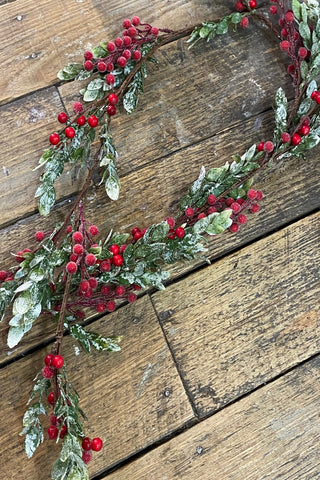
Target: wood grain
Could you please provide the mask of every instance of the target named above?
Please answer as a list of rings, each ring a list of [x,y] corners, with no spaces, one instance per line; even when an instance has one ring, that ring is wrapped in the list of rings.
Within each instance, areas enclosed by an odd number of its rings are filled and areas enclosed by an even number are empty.
[[[90,330],[107,335],[123,334],[122,349],[121,353],[94,353],[89,355],[77,353],[76,342],[69,338],[65,339],[63,348],[70,379],[81,396],[81,405],[90,420],[86,424],[86,433],[91,437],[100,436],[104,442],[104,447],[100,454],[96,454],[94,461],[90,467],[90,473],[94,474],[149,445],[193,419],[193,413],[177,372],[149,298],[145,297],[118,312],[107,316],[90,326]],[[51,465],[59,453],[59,447],[48,440],[41,446],[32,459],[28,461],[23,452],[23,439],[18,436],[27,399],[36,372],[42,367],[47,348],[38,351],[12,364],[1,370],[2,414],[0,433],[2,440],[2,475],[8,480],[22,477],[26,480],[47,480],[50,476]],[[44,427],[48,423],[45,418]],[[163,393],[169,392],[168,397]]]
[[[211,166],[219,166],[229,159],[230,155],[236,151],[243,151],[250,143],[262,131],[271,131],[270,115],[264,114],[231,130],[227,130],[214,137],[157,162],[127,176],[122,179],[122,196],[119,202],[108,202],[102,189],[92,189],[87,198],[87,217],[99,225],[102,231],[107,232],[112,228],[118,230],[125,226],[126,231],[137,225],[141,227],[147,226],[175,213],[179,198],[184,192],[187,186],[197,176],[204,159]],[[208,249],[208,256],[213,260],[247,243],[280,227],[283,223],[292,221],[319,207],[320,199],[320,186],[318,180],[320,173],[320,162],[315,151],[311,158],[306,161],[297,160],[274,166],[264,172],[256,185],[262,188],[266,196],[262,203],[262,208],[258,215],[249,215],[249,221],[237,235],[227,233],[209,240]],[[47,220],[36,214],[9,227],[0,231],[0,250],[2,254],[1,268],[9,268],[12,264],[11,252],[15,252],[31,245],[35,245],[34,234],[38,229],[50,230],[55,222],[61,221],[69,206],[69,202],[64,202]],[[35,324],[24,343],[11,354],[11,358],[27,350],[52,333],[52,327],[46,318]],[[192,271],[195,267],[205,263],[202,259],[189,263],[182,263],[169,267],[173,279]],[[1,345],[5,345],[8,327],[6,320],[0,324]],[[8,352],[2,347],[0,354],[0,363],[7,360]],[[184,164],[190,165],[185,171]],[[283,188],[286,184],[285,195]],[[228,138],[233,140],[228,143]],[[134,205],[131,198],[135,199]]]
[[[318,386],[319,382],[320,360],[316,358],[279,379],[222,411],[126,466],[105,477],[108,480],[192,480],[196,478],[200,480],[262,480],[266,479],[309,480],[318,478],[320,469],[319,458],[320,426],[319,416],[320,398]]]
[[[5,102],[57,82],[56,73],[68,63],[82,61],[83,52],[98,44],[103,40],[110,40],[119,34],[123,19],[138,14],[146,21],[161,27],[180,29],[188,25],[192,25],[208,18],[216,18],[230,11],[226,5],[216,5],[213,13],[212,5],[196,0],[186,2],[182,0],[174,1],[158,0],[148,3],[139,0],[121,3],[115,0],[88,0],[64,2],[53,2],[49,0],[40,0],[36,3],[32,0],[25,0],[21,2],[15,2],[1,6],[0,31],[0,39],[2,47],[2,61],[0,67],[0,102]],[[233,3],[228,1],[229,6]]]
[[[151,295],[188,391],[194,402],[200,416],[208,415],[298,363],[319,352],[320,346],[320,269],[320,233],[318,228],[320,215],[316,213],[206,268],[167,288],[165,296],[161,292]]]

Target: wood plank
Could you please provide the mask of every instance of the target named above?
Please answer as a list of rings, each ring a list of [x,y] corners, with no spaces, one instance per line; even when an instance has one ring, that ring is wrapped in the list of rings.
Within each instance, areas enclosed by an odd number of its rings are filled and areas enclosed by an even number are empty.
[[[229,156],[237,151],[237,144],[240,152],[245,148],[244,141],[247,145],[260,135],[260,130],[271,132],[270,114],[265,114],[248,121],[240,127],[224,131],[215,137],[148,166],[125,177],[122,181],[122,195],[119,202],[107,202],[102,188],[91,190],[87,198],[87,217],[100,226],[102,231],[107,232],[112,228],[117,230],[124,226],[126,231],[137,225],[143,227],[162,220],[169,214],[174,214],[179,199],[187,185],[197,176],[203,161],[211,166],[218,166],[229,160]],[[296,160],[275,166],[265,171],[258,181],[257,186],[263,189],[266,195],[258,216],[250,215],[247,225],[236,235],[229,233],[210,239],[208,255],[212,260],[280,227],[283,223],[292,221],[319,207],[320,195],[320,186],[318,180],[320,173],[319,153],[314,152],[307,161]],[[37,215],[16,223],[9,228],[0,231],[1,268],[9,268],[12,264],[12,258],[10,254],[31,245],[35,245],[34,236],[35,231],[41,229],[46,231],[51,229],[55,222],[61,221],[70,204],[65,201],[52,215],[49,219],[44,219]],[[27,350],[52,332],[50,324],[45,320],[36,323],[33,329],[28,335],[28,340],[10,355],[16,355]],[[181,263],[169,268],[173,279],[204,263],[201,259],[190,263]],[[0,336],[5,346],[8,327],[6,320],[0,324]],[[8,351],[2,349],[0,353],[0,363],[8,359]],[[187,163],[188,169],[182,170]],[[285,194],[283,188],[286,184]]]
[[[57,82],[56,73],[67,63],[81,60],[83,51],[100,43],[100,41],[112,39],[120,32],[123,19],[136,14],[147,21],[157,26],[178,29],[197,23],[207,18],[218,17],[230,11],[226,5],[216,5],[213,12],[212,6],[195,0],[187,2],[180,0],[169,3],[165,0],[156,0],[149,4],[141,0],[126,2],[122,4],[115,0],[81,0],[81,2],[53,2],[49,0],[40,0],[36,3],[32,0],[25,0],[21,2],[15,2],[1,6],[0,31],[0,39],[2,47],[2,61],[0,67],[0,102],[6,102],[30,92]],[[229,0],[226,4],[230,6],[234,3]]]
[[[165,294],[158,292],[151,296],[187,388],[200,416],[206,416],[319,351],[320,347],[320,287],[319,276],[320,254],[320,233],[319,229],[320,213],[316,213],[206,268],[167,288]]]
[[[208,44],[201,44],[190,50],[184,39],[165,46],[156,55],[159,61],[157,66],[150,65],[150,74],[145,83],[145,94],[141,96],[136,112],[132,115],[116,115],[112,121],[112,131],[119,156],[119,167],[122,175],[138,168],[147,163],[181,149],[219,132],[272,107],[275,93],[278,87],[282,86],[292,95],[291,85],[278,47],[275,42],[255,26],[247,30],[216,38]],[[60,95],[70,111],[74,101],[80,99],[77,94],[81,87],[70,83],[59,86]]]
[[[193,418],[193,413],[177,372],[149,298],[146,297],[114,314],[108,315],[89,327],[93,330],[106,335],[122,334],[122,352],[112,354],[98,353],[77,355],[75,341],[69,338],[65,339],[63,348],[71,381],[81,396],[81,405],[89,419],[86,431],[90,437],[100,436],[104,442],[104,447],[100,454],[96,454],[89,471],[92,475],[149,445],[181,426]],[[51,466],[59,451],[54,442],[46,441],[29,461],[23,453],[23,439],[18,436],[27,399],[36,372],[42,367],[44,355],[48,352],[49,346],[14,363],[1,370],[2,412],[0,432],[4,448],[1,453],[2,463],[2,474],[6,479],[17,478],[28,480],[47,480],[50,476]],[[163,394],[168,389],[169,396]],[[44,421],[44,427],[49,422]]]
[[[55,128],[57,123],[56,115],[63,107],[57,91],[53,86],[42,91],[28,96],[4,106],[0,107],[0,127],[2,134],[0,140],[2,170],[0,177],[0,208],[1,214],[0,225],[4,225],[28,213],[35,212],[37,208],[37,200],[33,197],[39,184],[40,170],[32,171],[37,165],[44,148],[44,141],[48,132]],[[78,180],[72,185],[70,176],[64,175],[57,183],[57,194],[58,198],[71,192],[75,192],[79,187]]]
[[[110,480],[192,480],[196,478],[200,480],[262,480],[266,479],[309,480],[318,478],[320,469],[319,458],[320,426],[319,418],[320,398],[318,386],[319,382],[320,360],[316,358],[217,414],[122,468],[103,478]]]

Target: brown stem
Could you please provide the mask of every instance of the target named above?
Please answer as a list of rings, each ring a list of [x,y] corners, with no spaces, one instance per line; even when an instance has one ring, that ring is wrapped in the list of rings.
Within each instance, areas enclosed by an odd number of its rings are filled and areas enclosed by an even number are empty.
[[[278,39],[281,39],[281,37],[279,34],[279,33],[272,23],[262,14],[257,12],[252,12],[251,15],[255,18],[259,19],[261,21],[275,34]]]

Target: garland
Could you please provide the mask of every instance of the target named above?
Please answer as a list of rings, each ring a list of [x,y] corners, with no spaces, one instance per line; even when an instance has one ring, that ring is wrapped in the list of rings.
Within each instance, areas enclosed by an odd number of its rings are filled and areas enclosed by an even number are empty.
[[[82,189],[63,222],[49,232],[38,231],[35,235],[37,246],[32,249],[26,248],[15,255],[17,265],[6,271],[0,270],[0,316],[10,313],[8,347],[15,348],[40,315],[49,315],[57,321],[56,340],[51,353],[44,358],[44,364],[37,376],[23,421],[26,454],[30,458],[44,438],[41,416],[49,414],[50,425],[47,429],[48,439],[62,440],[61,455],[52,468],[52,480],[89,479],[86,463],[91,460],[93,451],[101,451],[102,439],[85,437],[83,421],[86,417],[79,405],[79,395],[69,382],[62,352],[63,335],[66,331],[79,342],[85,351],[119,351],[120,337],[104,337],[83,327],[82,321],[92,310],[101,314],[114,311],[119,303],[136,301],[138,290],[148,287],[162,289],[170,274],[162,267],[183,260],[189,261],[206,252],[204,234],[217,235],[227,230],[236,233],[247,221],[247,212],[257,213],[263,193],[251,188],[254,174],[272,162],[302,155],[320,142],[320,97],[315,79],[320,70],[320,9],[317,0],[308,0],[304,3],[293,0],[291,9],[286,8],[284,0],[271,0],[270,13],[272,19],[278,15],[278,23],[256,9],[257,0],[237,0],[236,11],[217,22],[210,21],[176,32],[142,23],[138,17],[123,20],[124,33],[113,41],[105,42],[85,53],[83,62],[69,64],[58,73],[58,78],[65,81],[77,80],[88,81],[80,93],[88,106],[75,102],[73,119],[63,112],[57,116],[61,127],[49,136],[49,146],[38,161],[43,170],[37,192],[40,214],[48,215],[55,202],[54,182],[63,172],[66,163],[72,168],[87,167],[87,176]],[[232,162],[206,171],[203,166],[199,176],[181,200],[176,218],[168,217],[162,222],[141,230],[137,227],[129,233],[111,233],[103,240],[95,241],[100,229],[86,218],[83,199],[91,183],[93,173],[99,168],[106,193],[111,200],[118,200],[120,183],[117,171],[117,154],[110,127],[120,101],[129,114],[136,109],[147,73],[148,62],[158,63],[154,55],[159,48],[172,41],[189,35],[190,48],[200,40],[210,41],[217,35],[228,33],[230,27],[247,27],[250,18],[264,23],[280,42],[280,49],[287,53],[290,63],[287,68],[295,90],[295,98],[290,109],[284,90],[279,88],[275,96],[273,138],[252,146],[242,155],[233,155]],[[98,138],[99,148],[94,144]]]

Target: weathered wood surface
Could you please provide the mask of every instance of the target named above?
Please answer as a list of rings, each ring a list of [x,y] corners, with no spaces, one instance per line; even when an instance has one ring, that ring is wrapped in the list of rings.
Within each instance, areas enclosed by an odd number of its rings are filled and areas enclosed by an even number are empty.
[[[105,477],[108,480],[226,480],[262,480],[266,479],[305,480],[318,479],[320,470],[319,455],[320,430],[319,411],[320,407],[319,382],[320,360],[316,358],[234,404],[128,465]]]
[[[88,218],[93,219],[106,233],[111,228],[119,229],[126,225],[126,232],[136,225],[143,227],[162,220],[169,214],[174,214],[179,199],[188,184],[197,176],[205,156],[210,154],[207,164],[219,166],[229,159],[231,154],[236,151],[238,142],[245,148],[242,137],[244,137],[247,145],[254,141],[256,133],[255,124],[260,125],[258,130],[271,131],[270,113],[248,121],[242,124],[240,131],[238,126],[219,135],[191,147],[146,167],[138,172],[133,172],[122,179],[122,192],[130,191],[130,195],[123,195],[120,202],[105,202],[105,194],[102,188],[94,189],[88,194],[87,211]],[[293,160],[265,171],[256,185],[262,188],[266,196],[262,203],[262,208],[258,215],[249,215],[249,221],[237,235],[226,233],[209,241],[207,256],[213,260],[261,236],[271,232],[282,225],[309,213],[320,206],[320,165],[317,152],[306,161]],[[55,222],[61,221],[68,204],[64,203],[47,219],[35,215],[20,221],[8,228],[0,230],[0,250],[3,256],[2,267],[10,266],[12,262],[10,253],[35,243],[34,234],[38,229],[50,230]],[[43,340],[45,336],[52,334],[52,327],[46,319],[35,324],[33,331],[29,333],[27,342],[9,356],[18,355]],[[173,279],[191,271],[198,265],[205,263],[201,260],[169,267]],[[0,324],[0,335],[4,345],[8,328],[6,321]],[[8,354],[5,348],[0,353],[0,363],[7,360]],[[186,172],[181,166],[186,163],[191,166]],[[170,180],[162,173],[167,170]],[[284,185],[286,185],[285,201],[283,195]],[[232,138],[232,143],[227,143],[227,138]],[[315,175],[310,175],[311,168]],[[299,170],[299,175],[292,174]],[[134,205],[131,198],[135,199]]]
[[[169,342],[180,372],[200,416],[209,414],[312,355],[320,351],[320,282],[320,252],[320,232],[318,227],[320,219],[319,213],[302,220],[206,268],[167,288],[166,295],[155,293],[152,297],[156,310]]]
[[[90,474],[99,472],[126,457],[135,453],[186,424],[194,416],[164,337],[149,299],[146,297],[96,322],[89,328],[105,335],[123,335],[122,352],[109,354],[105,353],[77,354],[77,343],[71,338],[65,339],[63,350],[68,366],[70,380],[82,397],[81,405],[90,420],[85,430],[90,437],[100,436],[104,442],[103,451],[96,455],[90,467]],[[6,479],[21,478],[28,480],[47,480],[50,476],[51,465],[57,456],[59,450],[54,441],[41,446],[34,458],[28,461],[23,452],[23,438],[18,436],[22,428],[21,423],[33,378],[41,366],[49,346],[12,364],[1,371],[1,412],[0,435],[2,439],[1,457]],[[45,418],[43,426],[47,426],[48,422]]]
[[[46,0],[23,0],[23,2],[17,1],[1,6],[0,29],[0,39],[2,47],[2,60],[0,68],[0,102],[5,102],[57,82],[56,74],[67,62],[79,62],[85,50],[99,44],[100,41],[115,37],[119,32],[123,19],[138,14],[152,24],[162,27],[178,29],[200,22],[205,18],[216,18],[230,11],[226,5],[232,5],[231,1],[217,4],[212,13],[212,6],[206,2],[177,0],[173,2],[164,0],[156,0],[150,3],[139,0],[130,3],[113,0],[88,0],[61,2]]]
[[[134,115],[120,115],[114,119],[112,129],[119,154],[119,171],[121,175],[127,174],[191,145],[204,138],[220,134],[237,124],[237,130],[243,120],[271,108],[275,91],[279,85],[288,85],[288,78],[279,59],[278,48],[270,38],[266,39],[264,32],[253,29],[249,32],[240,32],[221,38],[203,48],[189,50],[184,39],[164,47],[158,54],[159,66],[152,69],[146,84],[145,95],[141,97],[139,108]],[[56,116],[63,108],[56,91],[51,88],[42,92],[34,94],[0,108],[1,117],[0,126],[3,133],[0,145],[4,153],[2,161],[5,169],[0,177],[0,210],[4,212],[0,221],[2,225],[35,211],[37,204],[34,194],[38,186],[41,170],[31,171],[37,164],[43,150],[49,146],[48,135],[59,127]],[[63,174],[57,181],[57,199],[68,196],[77,190],[82,182],[81,176],[74,184],[71,175]],[[79,90],[72,82],[59,87],[59,92],[63,102],[69,109],[75,98],[74,94]],[[255,125],[255,135],[252,141],[259,141],[266,132],[261,126],[258,116]],[[243,66],[254,54],[258,60],[247,71]],[[248,139],[241,135],[240,145],[233,142],[235,146],[244,149],[248,147]],[[164,189],[172,174],[167,167],[168,172],[159,185]],[[258,45],[254,51],[248,47],[248,38],[253,36],[252,45]],[[226,85],[224,79],[231,76],[231,71],[237,72]],[[204,152],[202,157],[212,159],[210,152]],[[265,75],[265,69],[276,81],[270,82],[270,77]],[[229,143],[231,135],[227,135],[223,141]],[[201,163],[208,163],[196,153]],[[246,59],[242,54],[247,48]],[[4,147],[8,144],[13,146],[8,149]],[[223,49],[226,56],[220,55]],[[192,158],[187,164],[194,163]],[[190,64],[195,73],[190,71]],[[5,208],[10,203],[11,209]]]

